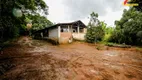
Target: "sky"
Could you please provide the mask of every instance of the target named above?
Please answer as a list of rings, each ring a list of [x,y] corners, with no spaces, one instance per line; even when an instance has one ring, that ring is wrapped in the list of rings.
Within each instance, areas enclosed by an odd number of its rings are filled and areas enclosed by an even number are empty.
[[[71,22],[75,21],[80,20],[83,22],[87,25],[89,21],[89,15],[93,12],[100,14],[99,15],[99,20],[104,21],[109,26],[114,26],[114,21],[116,20],[120,20],[121,16],[122,18],[123,11],[124,9],[128,9],[128,7],[127,7],[122,4],[125,1],[123,0],[44,0],[49,7],[49,11],[48,9],[49,15],[46,17],[54,23],[62,23]]]

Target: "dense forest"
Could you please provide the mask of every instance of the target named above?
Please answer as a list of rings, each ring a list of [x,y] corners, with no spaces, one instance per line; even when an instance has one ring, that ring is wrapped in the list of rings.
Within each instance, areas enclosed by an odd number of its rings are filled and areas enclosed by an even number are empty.
[[[1,3],[0,10],[0,43],[2,43],[8,40],[18,37],[18,36],[27,34],[28,31],[33,32],[31,31],[42,29],[49,26],[53,25],[53,23],[44,16],[48,15],[48,10],[49,8],[46,3],[42,0],[1,0],[0,5]],[[90,21],[88,24],[88,30],[86,36],[86,41],[90,43],[98,42],[101,41],[117,43],[123,44],[123,43],[131,45],[142,45],[142,4],[141,0],[131,0],[131,2],[134,2],[139,4],[139,6],[134,6],[129,8],[129,10],[124,9],[122,17],[119,21],[115,21],[115,27],[113,26],[107,26],[107,24],[102,21],[101,22],[98,18],[99,15],[97,13],[93,12],[90,14]],[[32,29],[28,29],[27,23],[28,24],[32,24]]]

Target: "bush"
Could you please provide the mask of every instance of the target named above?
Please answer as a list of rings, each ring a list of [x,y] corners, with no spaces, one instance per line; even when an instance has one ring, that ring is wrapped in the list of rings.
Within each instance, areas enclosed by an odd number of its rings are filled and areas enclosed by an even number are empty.
[[[98,27],[94,27],[88,28],[87,33],[85,37],[86,38],[86,42],[93,43],[100,41],[101,41],[104,36],[104,32],[102,28],[99,26]]]

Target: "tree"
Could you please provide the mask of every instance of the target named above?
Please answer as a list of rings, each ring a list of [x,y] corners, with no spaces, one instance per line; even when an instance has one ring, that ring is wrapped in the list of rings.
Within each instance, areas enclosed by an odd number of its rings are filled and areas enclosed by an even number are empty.
[[[99,25],[100,23],[98,19],[98,14],[93,12],[90,14],[90,20],[88,26],[91,27]]]
[[[111,41],[119,43],[134,44],[141,45],[142,43],[141,37],[140,34],[141,36],[142,26],[142,21],[141,23],[142,19],[142,12],[138,11],[134,8],[130,8],[129,10],[124,10],[124,12],[120,21],[115,21],[116,28],[115,31],[114,31],[112,36],[110,40]]]
[[[103,29],[105,33],[104,38],[103,36],[103,41],[108,42],[110,38],[113,33],[114,29],[114,28],[110,26],[108,27],[107,27]]]
[[[44,13],[46,16],[48,13],[48,7],[43,0],[1,0],[0,5],[1,3],[0,10],[0,34],[2,37],[0,38],[0,42],[2,42],[14,37],[18,36],[20,32],[20,31],[24,31],[23,26],[26,25],[25,18],[26,20],[26,16],[24,15],[28,14],[33,15],[38,13],[39,11]]]
[[[90,43],[94,43],[95,41],[95,43],[101,40],[102,40],[102,39],[104,35],[104,33],[101,22],[98,20],[98,14],[93,12],[90,14],[90,21],[88,25],[87,33],[85,37],[86,37],[86,41]]]
[[[32,21],[32,30],[39,30],[49,26],[53,25],[53,23],[45,17],[44,16],[40,16],[39,14],[35,15],[27,15],[27,19],[28,19]],[[27,23],[29,22],[28,20]]]

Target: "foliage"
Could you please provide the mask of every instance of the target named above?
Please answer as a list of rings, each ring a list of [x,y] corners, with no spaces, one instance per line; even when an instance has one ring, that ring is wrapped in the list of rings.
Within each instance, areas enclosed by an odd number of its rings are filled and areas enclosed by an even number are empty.
[[[94,27],[88,28],[86,36],[86,41],[90,43],[92,43],[96,42],[101,41],[104,35],[104,32],[102,28],[100,27],[102,26],[96,26]]]
[[[48,7],[43,0],[1,0],[0,5],[1,3],[0,10],[1,15],[0,22],[0,42],[2,42],[14,37],[17,37],[21,32],[22,34],[22,30],[24,33],[25,28],[24,30],[26,23],[25,20],[26,16],[24,15],[29,14],[37,14],[39,10],[40,11],[43,12],[45,15],[49,13],[47,13],[48,11]]]
[[[105,34],[103,38],[103,41],[107,42],[107,40],[108,42],[110,38],[113,33],[114,29],[114,28],[110,26],[108,27],[107,27],[103,29],[105,32]]]
[[[46,18],[47,17],[41,16],[38,14],[36,15],[27,15],[27,22],[30,22],[32,19],[32,30],[39,30],[52,25],[54,24]]]
[[[106,23],[102,21],[103,22],[100,22],[103,30],[105,34],[103,38],[103,41],[107,42],[112,34],[112,33],[114,29],[113,27],[109,26],[107,28],[107,24]]]
[[[125,48],[130,48],[132,46],[123,44],[110,43],[106,43],[105,45],[110,47],[114,47]]]
[[[141,38],[142,32],[142,21],[141,23],[142,19],[142,12],[138,11],[134,8],[131,8],[128,10],[125,9],[122,17],[120,21],[116,21],[115,20],[116,28],[114,31],[112,36],[111,37],[110,41],[120,43],[133,44],[142,45],[142,36]]]
[[[88,25],[89,27],[96,26],[100,25],[100,23],[98,19],[98,14],[93,12],[90,14],[90,20]]]
[[[101,41],[104,35],[104,30],[103,30],[101,22],[98,20],[98,14],[93,12],[90,14],[91,19],[90,17],[90,21],[88,25],[87,33],[85,37],[86,37],[86,41],[90,43],[92,43],[96,42]]]

